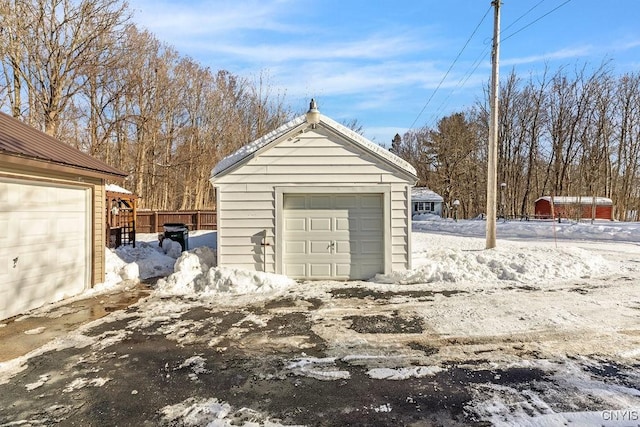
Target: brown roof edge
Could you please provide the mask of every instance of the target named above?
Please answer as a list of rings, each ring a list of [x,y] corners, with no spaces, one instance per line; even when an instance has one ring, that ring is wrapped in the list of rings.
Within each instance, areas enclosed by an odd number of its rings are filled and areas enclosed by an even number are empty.
[[[0,111],[0,152],[5,153],[7,158],[12,157],[17,160],[10,163],[19,163],[29,160],[34,160],[52,165],[57,165],[74,170],[78,173],[84,172],[85,175],[116,179],[120,181],[127,177],[127,173],[111,166],[100,160],[85,153],[22,122]]]
[[[25,157],[4,153],[0,151],[0,163],[11,164],[21,168],[27,167],[36,170],[46,170],[71,175],[77,175],[115,181],[122,182],[126,179],[127,175],[119,175],[111,174],[101,171],[97,171],[75,167],[53,162],[45,161],[38,159]]]

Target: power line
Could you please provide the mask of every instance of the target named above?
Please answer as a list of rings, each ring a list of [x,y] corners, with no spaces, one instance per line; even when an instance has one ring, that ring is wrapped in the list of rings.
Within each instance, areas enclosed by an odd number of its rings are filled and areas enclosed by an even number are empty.
[[[507,36],[502,39],[503,42],[507,40],[525,29],[536,23],[547,16],[554,12],[565,5],[571,1],[572,0],[566,0],[564,2],[548,12],[544,14],[528,24],[524,26]]]
[[[464,51],[471,40],[486,17],[491,9],[491,7],[489,7],[480,21],[472,33],[469,37],[460,51],[454,60],[433,92],[418,115],[409,128],[411,130],[427,107],[443,83],[461,55]]]
[[[449,93],[445,99],[440,105],[436,111],[432,116],[431,120],[434,121],[437,117],[444,109],[448,100],[449,100],[454,92],[464,87],[483,61],[489,54],[489,46],[486,46],[485,48],[471,65],[468,70],[458,82],[458,83]],[[557,10],[571,1],[572,0],[566,0],[561,4],[540,16],[502,39],[503,42],[536,23]],[[500,32],[502,34],[532,12],[532,11],[545,2],[545,0],[541,0],[526,11]],[[434,92],[418,117],[420,116],[435,94]],[[411,127],[411,129],[417,120],[416,119]],[[486,12],[484,18],[486,17]]]
[[[482,62],[489,54],[489,50],[490,46],[487,44],[480,54],[471,65],[469,69],[461,78],[456,86],[452,89],[431,118],[434,123],[438,116],[444,109],[448,101],[454,92],[463,88],[471,77],[476,71]],[[501,30],[501,34],[513,26],[522,19],[543,3],[545,2],[545,0],[541,0],[517,18],[503,30]]]

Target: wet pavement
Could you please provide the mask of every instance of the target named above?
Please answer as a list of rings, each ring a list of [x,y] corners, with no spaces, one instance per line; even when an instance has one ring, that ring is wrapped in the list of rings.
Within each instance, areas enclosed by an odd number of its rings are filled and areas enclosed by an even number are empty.
[[[59,303],[52,305],[56,308],[50,309],[43,307],[32,312],[0,321],[0,363],[9,360],[22,356],[52,340],[76,329],[81,325],[103,317],[112,312],[126,308],[140,299],[149,295],[150,289],[147,284],[132,284],[129,288],[66,303]]]
[[[211,300],[152,294],[138,305],[133,303],[151,292],[145,286],[62,305],[44,315],[16,318],[0,329],[0,349],[15,341],[14,355],[23,353],[58,334],[68,341],[63,345],[45,347],[19,366],[4,382],[0,375],[0,426],[18,425],[121,426],[205,426],[217,420],[219,425],[397,426],[488,426],[496,400],[507,399],[511,410],[533,415],[567,411],[603,411],[613,406],[604,393],[585,393],[583,389],[616,391],[615,399],[626,395],[629,402],[639,402],[634,391],[640,389],[639,367],[596,357],[553,358],[541,351],[540,343],[558,340],[558,331],[537,331],[535,336],[478,336],[466,339],[436,335],[419,313],[431,311],[446,298],[465,298],[463,292],[436,295],[432,290],[385,292],[370,289],[368,284],[332,284],[312,298],[293,293],[274,298],[226,296]],[[577,334],[566,339],[582,339]]]

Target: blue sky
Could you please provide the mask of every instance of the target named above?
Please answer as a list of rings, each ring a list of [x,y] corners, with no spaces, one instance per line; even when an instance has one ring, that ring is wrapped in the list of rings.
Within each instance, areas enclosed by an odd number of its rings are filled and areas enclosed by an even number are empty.
[[[223,69],[254,81],[265,74],[273,91],[285,95],[287,104],[298,114],[307,110],[310,98],[315,97],[322,113],[340,122],[356,119],[363,127],[366,138],[387,146],[396,132],[402,134],[411,127],[433,126],[440,117],[465,109],[482,97],[491,74],[490,52],[494,13],[489,0],[397,0],[393,1],[335,0],[129,0],[137,24],[155,34],[159,39],[215,71]],[[637,72],[640,68],[640,0],[503,0],[501,11],[502,39],[500,57],[500,73],[503,78],[514,69],[522,77],[534,76],[547,66],[552,74],[563,66],[570,72],[585,65],[594,68],[609,60],[614,73]]]

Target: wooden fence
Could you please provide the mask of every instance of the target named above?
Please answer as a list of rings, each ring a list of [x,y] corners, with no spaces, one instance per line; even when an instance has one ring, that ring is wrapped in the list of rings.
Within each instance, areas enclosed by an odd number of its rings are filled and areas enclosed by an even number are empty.
[[[136,233],[148,233],[163,232],[163,224],[172,223],[178,223],[185,224],[191,230],[216,230],[216,223],[217,215],[215,211],[136,211]]]

